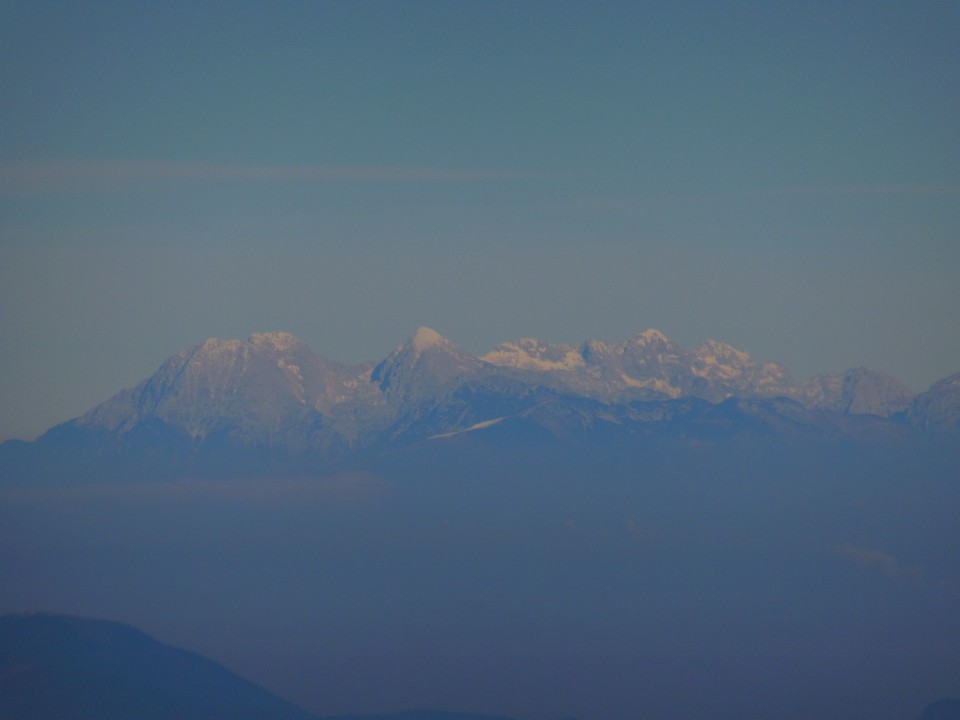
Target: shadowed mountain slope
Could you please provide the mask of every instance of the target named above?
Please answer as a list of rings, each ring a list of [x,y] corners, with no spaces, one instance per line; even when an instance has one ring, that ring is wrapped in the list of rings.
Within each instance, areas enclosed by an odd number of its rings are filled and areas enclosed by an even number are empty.
[[[960,720],[960,699],[949,698],[945,698],[928,706],[918,720]]]
[[[960,373],[956,373],[936,383],[927,391],[918,395],[913,401],[908,410],[907,415],[911,422],[920,428],[936,430],[953,430],[960,429]]]
[[[503,716],[495,716],[459,713],[443,711],[415,709],[391,714],[363,715],[352,715],[323,718],[323,720],[512,720]]]
[[[162,644],[132,627],[113,622],[41,613],[7,615],[0,619],[0,717],[21,720],[247,720],[310,720],[311,715],[201,656]]]

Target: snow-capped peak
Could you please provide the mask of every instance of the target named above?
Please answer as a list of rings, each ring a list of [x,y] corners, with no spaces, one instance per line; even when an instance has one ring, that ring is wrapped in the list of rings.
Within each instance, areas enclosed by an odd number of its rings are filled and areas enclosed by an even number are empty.
[[[445,381],[468,370],[480,365],[479,361],[462,351],[453,343],[430,328],[420,327],[413,336],[397,348],[372,370],[371,379],[380,384],[382,390],[411,382],[415,378],[432,378],[431,382],[438,379]]]
[[[725,362],[734,362],[741,365],[747,365],[752,363],[752,359],[749,353],[739,350],[728,344],[719,341],[711,340],[707,340],[699,346],[695,352],[697,359],[708,364],[713,364]]]
[[[555,345],[543,342],[533,338],[522,338],[516,341],[501,343],[479,359],[490,364],[525,369],[551,371],[551,370],[571,370],[584,365],[583,357],[575,347],[568,345]]]
[[[445,338],[431,328],[425,326],[421,326],[412,337],[409,342],[412,348],[418,353],[422,352],[430,348],[449,343]]]
[[[649,328],[635,337],[632,341],[636,344],[650,344],[654,343],[665,344],[672,344],[669,338],[661,332],[653,328]]]

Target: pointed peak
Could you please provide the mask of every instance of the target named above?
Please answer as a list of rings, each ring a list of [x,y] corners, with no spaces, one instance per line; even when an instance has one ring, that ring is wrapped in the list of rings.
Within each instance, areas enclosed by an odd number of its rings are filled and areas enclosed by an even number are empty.
[[[700,348],[724,350],[742,352],[737,350],[735,347],[725,342],[712,339],[708,339],[699,346]]]
[[[426,377],[428,385],[437,381],[444,382],[467,371],[475,369],[481,365],[480,361],[460,349],[452,342],[428,327],[420,327],[414,335],[396,349],[373,369],[370,379],[379,383],[382,391],[398,387],[405,388],[402,392],[420,392],[411,388],[410,383],[421,384]]]
[[[375,380],[381,380],[393,372],[391,368],[403,365],[407,366],[418,363],[428,351],[442,350],[440,353],[429,352],[428,357],[436,354],[454,356],[460,358],[471,357],[460,351],[456,345],[433,330],[425,326],[421,326],[415,333],[402,344],[396,347],[391,354],[377,365],[374,369],[371,377]]]
[[[735,360],[743,364],[748,364],[752,362],[752,358],[749,353],[740,350],[724,342],[708,339],[696,349],[695,354],[698,359],[709,362],[712,360]]]
[[[422,325],[411,338],[408,342],[411,347],[418,353],[439,345],[450,344],[450,341],[445,338],[431,328]]]
[[[649,328],[630,340],[635,344],[651,344],[655,343],[660,344],[672,344],[672,341],[664,334],[658,330],[653,328]]]

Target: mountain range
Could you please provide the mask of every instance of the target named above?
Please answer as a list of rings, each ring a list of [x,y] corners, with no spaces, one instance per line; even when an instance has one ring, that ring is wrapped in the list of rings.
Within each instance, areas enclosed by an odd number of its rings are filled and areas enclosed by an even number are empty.
[[[892,376],[862,367],[799,383],[782,364],[756,362],[748,353],[711,339],[690,352],[653,328],[616,345],[593,340],[578,345],[554,344],[530,338],[499,344],[483,356],[473,356],[431,329],[423,327],[381,361],[347,366],[319,355],[294,336],[283,332],[259,333],[244,341],[209,339],[166,360],[154,374],[132,389],[124,390],[79,417],[52,428],[33,443],[10,441],[0,446],[0,465],[9,479],[61,476],[67,469],[76,477],[137,468],[140,475],[159,476],[316,471],[403,444],[446,441],[470,434],[570,442],[586,438],[650,438],[696,442],[750,438],[831,438],[883,440],[956,431],[960,424],[960,372],[915,396]]]
[[[652,329],[620,344],[560,345],[523,338],[476,357],[429,329],[421,329],[380,361],[348,366],[323,357],[287,333],[257,334],[246,340],[209,340],[171,357],[150,377],[31,442],[7,441],[0,454],[0,610],[47,607],[156,626],[324,717],[422,707],[491,710],[518,718],[750,717],[900,720],[917,716],[930,699],[957,695],[957,522],[960,505],[960,375],[953,375],[914,397],[893,379],[866,368],[800,383],[785,368],[714,341],[689,352]],[[190,689],[192,699],[221,711],[230,694],[267,704],[265,696],[219,669],[153,644],[132,630],[39,618],[25,643],[0,633],[0,700],[22,704],[5,715],[25,720],[24,704],[71,697],[57,687],[121,689],[127,700]],[[956,706],[946,701],[931,706],[925,718],[947,718]],[[298,718],[299,709],[273,704],[266,716]],[[389,720],[450,720],[423,713]],[[177,679],[206,677],[203,688]]]

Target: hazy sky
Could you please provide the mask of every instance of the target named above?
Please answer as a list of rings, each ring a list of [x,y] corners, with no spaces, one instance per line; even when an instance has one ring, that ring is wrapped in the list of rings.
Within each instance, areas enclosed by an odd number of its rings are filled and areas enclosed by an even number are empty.
[[[960,3],[936,3],[271,2],[53,3],[6,1],[0,13],[0,437],[30,437],[148,376],[170,355],[207,337],[241,338],[262,330],[289,330],[329,357],[347,362],[381,358],[420,325],[430,325],[473,353],[522,335],[572,343],[591,338],[617,341],[654,326],[690,348],[711,337],[788,365],[800,379],[863,364],[892,373],[917,391],[960,368]]]

